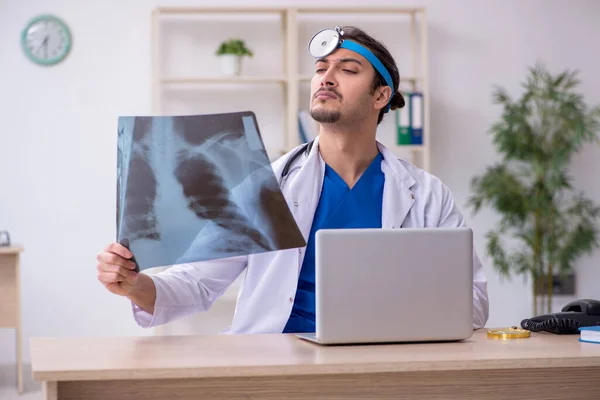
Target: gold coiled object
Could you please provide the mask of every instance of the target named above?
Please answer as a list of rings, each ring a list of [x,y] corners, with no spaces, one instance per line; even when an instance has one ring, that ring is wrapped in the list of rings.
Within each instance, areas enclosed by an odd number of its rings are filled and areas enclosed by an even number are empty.
[[[487,332],[487,336],[489,339],[504,340],[516,339],[525,338],[530,338],[530,331],[521,329],[515,326],[513,326],[508,328],[490,329]]]

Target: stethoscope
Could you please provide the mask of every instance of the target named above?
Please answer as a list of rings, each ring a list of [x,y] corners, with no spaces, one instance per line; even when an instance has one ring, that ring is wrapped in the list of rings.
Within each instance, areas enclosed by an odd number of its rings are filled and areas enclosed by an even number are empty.
[[[307,157],[311,150],[313,143],[312,139],[311,141],[307,143],[302,146],[292,155],[288,159],[282,170],[281,177],[281,185],[282,187],[285,180],[289,174],[291,168],[294,163],[302,154],[306,154]]]

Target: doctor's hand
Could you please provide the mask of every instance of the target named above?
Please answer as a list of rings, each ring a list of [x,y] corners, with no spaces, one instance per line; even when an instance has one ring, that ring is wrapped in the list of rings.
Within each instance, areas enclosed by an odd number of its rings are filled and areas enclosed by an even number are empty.
[[[135,270],[135,263],[129,259],[132,257],[131,252],[125,247],[118,243],[110,243],[105,250],[97,255],[97,276],[99,281],[111,292],[118,295],[125,296],[130,295],[139,279],[139,275]]]

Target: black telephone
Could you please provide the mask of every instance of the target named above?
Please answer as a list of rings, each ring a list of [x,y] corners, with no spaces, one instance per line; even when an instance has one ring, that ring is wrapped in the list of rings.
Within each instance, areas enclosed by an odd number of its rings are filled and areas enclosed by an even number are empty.
[[[557,313],[541,315],[528,319],[524,319],[521,323],[521,328],[534,332],[543,331],[558,334],[579,334],[579,327],[600,325],[600,301],[589,299],[580,299],[569,303],[562,308],[561,312]]]

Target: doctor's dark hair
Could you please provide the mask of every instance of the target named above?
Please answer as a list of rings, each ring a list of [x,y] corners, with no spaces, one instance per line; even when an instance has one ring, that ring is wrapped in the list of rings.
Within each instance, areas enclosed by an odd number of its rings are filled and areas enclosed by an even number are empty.
[[[402,94],[398,91],[400,78],[398,68],[393,57],[387,48],[382,42],[377,40],[358,27],[352,26],[343,26],[341,28],[344,33],[343,38],[354,41],[368,48],[381,62],[388,71],[392,79],[393,86],[392,91],[392,97],[390,103],[390,109],[393,110],[405,107],[405,100]],[[376,74],[372,86],[372,93],[381,86],[386,86],[387,84],[383,77],[375,70]],[[383,118],[384,112],[382,108],[376,124],[379,124]]]

